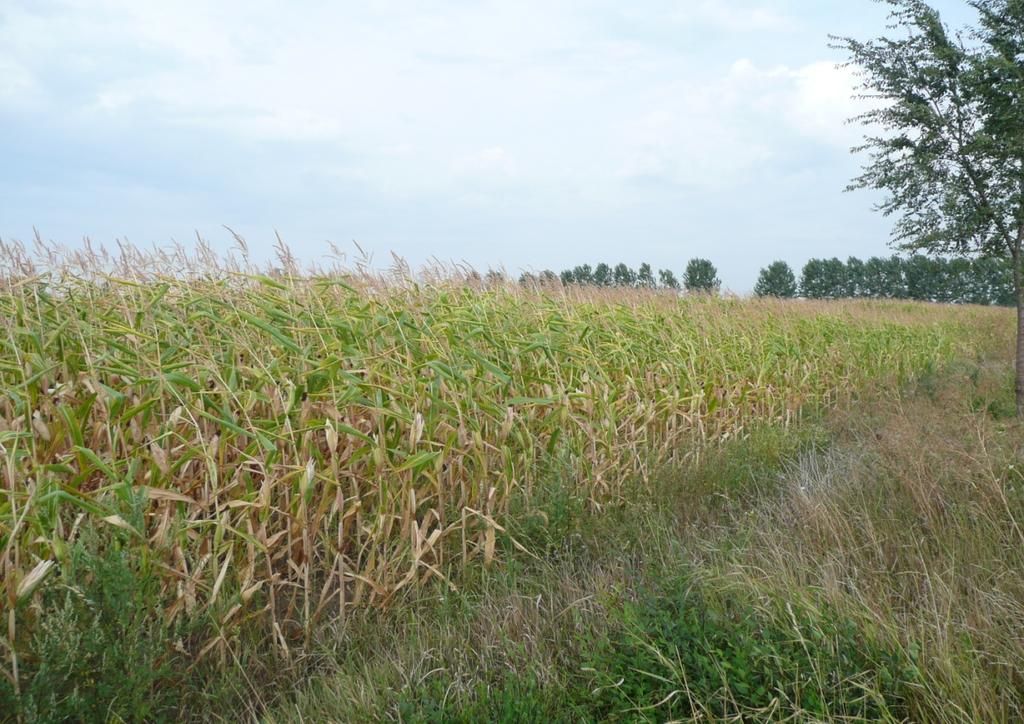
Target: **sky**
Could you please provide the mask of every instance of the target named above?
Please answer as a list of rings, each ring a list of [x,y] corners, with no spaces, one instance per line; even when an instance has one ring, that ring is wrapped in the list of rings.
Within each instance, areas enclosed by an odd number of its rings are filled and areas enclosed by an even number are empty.
[[[130,242],[143,246],[189,243],[198,233],[218,249],[232,246],[228,226],[245,237],[256,258],[269,258],[277,232],[301,260],[314,261],[329,253],[328,240],[355,254],[355,242],[382,267],[397,253],[415,267],[434,258],[517,272],[604,261],[682,270],[691,257],[711,258],[728,290],[749,292],[760,268],[779,258],[797,267],[811,257],[887,254],[891,222],[873,211],[873,192],[843,193],[862,161],[850,153],[863,131],[844,122],[864,107],[853,96],[856,79],[828,43],[829,34],[869,38],[885,33],[885,7],[870,0],[435,0],[285,1],[0,0],[0,238],[30,240],[34,232],[62,244]],[[966,18],[962,0],[935,3],[953,23]]]

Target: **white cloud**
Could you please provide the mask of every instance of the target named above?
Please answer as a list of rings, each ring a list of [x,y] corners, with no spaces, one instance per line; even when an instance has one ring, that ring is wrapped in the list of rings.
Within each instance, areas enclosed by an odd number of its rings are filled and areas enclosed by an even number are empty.
[[[831,135],[839,92],[826,64],[764,71],[744,61],[727,70],[698,66],[672,49],[594,31],[591,10],[568,0],[549,3],[439,2],[420,10],[386,0],[359,6],[324,4],[301,9],[278,1],[205,3],[189,0],[171,5],[108,0],[93,4],[66,0],[47,16],[24,11],[7,18],[15,52],[25,64],[42,57],[40,72],[58,78],[74,66],[91,68],[75,96],[87,99],[61,111],[93,117],[130,116],[258,141],[321,143],[352,159],[341,174],[397,193],[437,192],[487,177],[518,178],[524,195],[540,195],[554,188],[595,204],[619,199],[621,180],[658,179],[669,183],[721,188],[773,156],[771,129],[764,127],[764,115],[773,113],[815,138]],[[788,27],[791,21],[771,8],[705,0],[671,7],[675,19],[711,29],[770,31]],[[515,158],[491,140],[506,137],[517,149]]]
[[[857,80],[851,70],[826,61],[818,61],[794,69],[783,65],[765,69],[759,68],[746,58],[733,63],[726,80],[727,94],[735,101],[742,99],[767,117],[781,119],[794,131],[809,140],[843,147],[847,147],[858,138],[860,132],[855,126],[847,125],[846,121],[865,110],[864,101],[855,97]]]
[[[228,189],[240,209],[254,186],[269,199],[302,196],[302,218],[342,216],[337,200],[357,198],[348,213],[367,220],[365,229],[398,215],[411,227],[445,218],[444,232],[471,226],[456,210],[471,207],[465,218],[485,219],[483,211],[506,210],[518,219],[587,219],[591,235],[603,233],[610,217],[626,230],[648,223],[671,229],[681,208],[696,214],[733,199],[751,178],[817,173],[793,166],[844,157],[857,131],[842,124],[859,109],[849,96],[852,79],[823,58],[825,27],[805,30],[816,0],[652,0],[628,5],[607,0],[427,0],[421,3],[375,0],[356,3],[289,3],[282,0],[144,2],[135,0],[4,0],[0,12],[0,99],[5,109],[31,105],[41,118],[57,119],[73,164],[131,186],[124,169],[159,188],[188,187],[190,179],[175,178],[177,159],[201,156],[219,189]],[[167,134],[181,147],[161,158],[153,148]],[[429,206],[422,216],[394,213],[401,204]],[[57,148],[34,127],[26,133],[42,148]],[[112,148],[127,159],[122,167],[104,157]],[[265,204],[254,213],[270,218],[277,204]],[[209,207],[220,210],[224,198],[211,193]],[[267,177],[252,172],[258,154]],[[127,136],[94,142],[95,137],[122,132]],[[718,206],[714,229],[726,213]]]
[[[834,63],[818,62],[806,66],[798,70],[795,77],[796,87],[794,102],[790,108],[790,114],[796,124],[810,134],[822,139],[846,146],[859,138],[860,132],[855,126],[846,125],[846,121],[863,112],[866,107],[864,101],[855,97],[859,81],[850,68],[837,67]]]

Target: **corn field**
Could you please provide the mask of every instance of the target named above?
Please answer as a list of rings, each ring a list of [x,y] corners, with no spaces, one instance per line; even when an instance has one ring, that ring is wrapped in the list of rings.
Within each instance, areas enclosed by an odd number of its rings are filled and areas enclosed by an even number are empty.
[[[489,565],[511,539],[508,523],[555,474],[566,476],[579,497],[600,506],[706,443],[739,434],[754,421],[789,424],[805,410],[829,406],[864,385],[898,383],[953,356],[988,322],[1004,322],[1004,311],[975,308],[945,309],[898,303],[795,303],[683,297],[644,291],[535,288],[480,282],[456,270],[426,276],[286,268],[260,273],[248,266],[191,261],[191,272],[133,250],[87,264],[30,262],[24,248],[7,246],[0,279],[0,548],[8,637],[13,640],[18,610],[86,525],[126,529],[140,553],[164,574],[170,620],[207,611],[227,630],[240,620],[264,620],[284,655],[309,637],[313,626],[362,605],[385,605],[397,592],[477,562]],[[222,636],[205,644],[202,655],[227,643]]]

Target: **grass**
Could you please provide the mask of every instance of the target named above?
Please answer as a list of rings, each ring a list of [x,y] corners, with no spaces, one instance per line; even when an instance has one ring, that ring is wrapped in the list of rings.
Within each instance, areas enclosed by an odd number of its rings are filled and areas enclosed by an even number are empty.
[[[802,303],[683,297],[639,291],[526,288],[452,275],[415,281],[325,270],[300,275],[286,256],[272,274],[210,258],[169,277],[170,260],[126,252],[50,260],[40,269],[18,248],[7,247],[0,312],[9,321],[0,353],[1,541],[6,629],[0,702],[22,717],[57,720],[88,705],[95,718],[395,719],[405,721],[664,719],[674,717],[939,718],[980,713],[1003,719],[1018,711],[1019,650],[999,631],[1016,631],[1019,600],[1019,427],[1007,418],[1005,339],[1012,321],[1004,310],[897,303]]]

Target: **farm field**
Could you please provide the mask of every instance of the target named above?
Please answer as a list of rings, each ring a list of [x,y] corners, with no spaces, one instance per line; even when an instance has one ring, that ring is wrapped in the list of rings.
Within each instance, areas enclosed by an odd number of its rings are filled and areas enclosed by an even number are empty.
[[[409,724],[660,722],[1024,722],[1024,0],[725,0],[692,2],[164,3],[6,0],[0,7],[0,672],[0,722],[394,722]]]
[[[524,286],[450,272],[424,278],[201,265],[173,276],[154,259],[71,265],[47,273],[26,264],[0,282],[0,467],[4,634],[0,709],[14,718],[208,718],[458,720],[658,720],[693,717],[1010,718],[1021,709],[1021,632],[1021,431],[1012,414],[1010,363],[1012,316],[1008,310],[895,302],[819,302],[724,299],[652,291]]]

